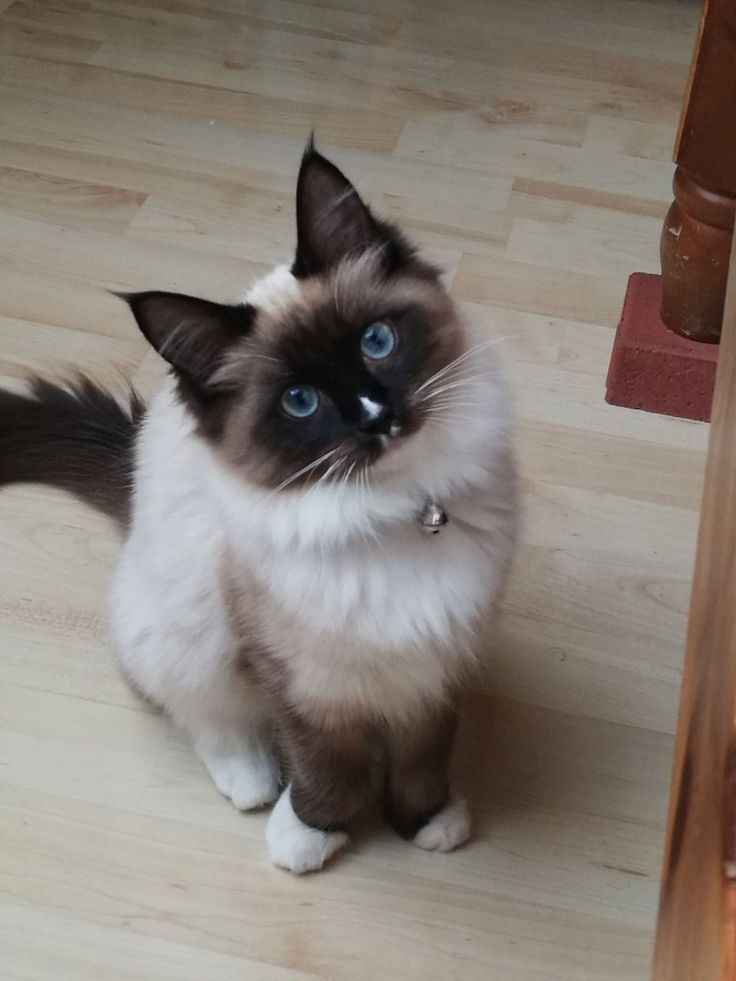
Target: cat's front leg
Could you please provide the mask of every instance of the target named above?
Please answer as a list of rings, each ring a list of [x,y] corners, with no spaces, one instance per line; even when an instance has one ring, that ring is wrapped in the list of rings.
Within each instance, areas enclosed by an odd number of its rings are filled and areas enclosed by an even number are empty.
[[[218,789],[237,809],[247,811],[262,807],[276,799],[279,789],[279,768],[266,732],[255,723],[235,723],[229,720],[215,717],[192,720],[188,726],[197,754],[205,765]]]
[[[365,802],[371,790],[368,738],[362,727],[320,727],[291,712],[282,722],[281,733],[290,772],[290,781],[276,804],[267,824],[266,841],[269,856],[275,865],[298,874],[317,870],[348,842],[347,824]]]
[[[457,712],[451,708],[440,708],[407,725],[392,729],[389,739],[385,805],[388,820],[400,834],[426,850],[449,851],[463,844],[470,836],[470,821],[467,806],[463,798],[451,791],[449,770],[457,725]]]

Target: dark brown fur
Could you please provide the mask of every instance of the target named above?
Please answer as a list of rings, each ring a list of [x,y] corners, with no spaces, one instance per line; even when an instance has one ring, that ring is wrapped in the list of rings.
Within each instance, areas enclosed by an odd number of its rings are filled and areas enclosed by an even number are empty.
[[[306,824],[322,830],[343,830],[368,800],[371,790],[370,729],[358,721],[336,728],[325,728],[309,721],[292,708],[281,713],[279,727],[281,743],[288,766],[291,783],[291,803],[295,813]]]
[[[449,770],[458,722],[457,711],[452,705],[426,712],[426,716],[410,727],[392,731],[389,736],[385,799],[386,816],[393,827],[404,837],[411,838],[446,805],[450,797]]]
[[[0,485],[24,482],[35,482],[64,489],[107,514],[123,525],[127,522],[132,489],[133,451],[135,435],[145,412],[143,403],[132,390],[125,405],[85,377],[81,377],[65,387],[38,378],[31,381],[29,396],[0,390]]]
[[[357,720],[338,727],[325,727],[304,718],[293,707],[281,713],[279,729],[292,783],[291,802],[296,815],[306,824],[324,830],[343,830],[371,796],[371,749],[377,737],[384,750],[384,809],[389,822],[402,837],[413,838],[450,800],[449,769],[457,725],[457,714],[453,708],[429,709],[409,727],[395,730]]]

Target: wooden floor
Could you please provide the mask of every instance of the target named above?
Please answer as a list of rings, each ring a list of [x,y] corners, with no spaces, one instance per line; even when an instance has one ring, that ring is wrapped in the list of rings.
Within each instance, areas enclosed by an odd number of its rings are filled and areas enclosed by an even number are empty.
[[[289,254],[293,238],[292,196],[299,154],[310,127],[376,205],[403,223],[445,268],[465,311],[503,341],[517,396],[526,511],[523,545],[486,691],[477,695],[463,735],[459,764],[477,816],[477,840],[453,856],[423,854],[367,822],[349,853],[324,874],[300,880],[269,867],[262,844],[264,815],[240,816],[219,796],[186,745],[121,683],[105,640],[105,582],[117,545],[105,520],[56,494],[22,488],[0,494],[0,976],[15,981],[216,981],[288,979],[467,981],[643,981],[648,974],[682,649],[707,428],[606,406],[602,398],[607,359],[629,272],[657,270],[659,230],[670,192],[670,152],[700,5],[676,0],[126,0],[0,0],[0,382],[15,386],[29,369],[84,368],[104,380],[134,378],[149,392],[160,372],[124,309],[106,289],[174,288],[234,299],[250,279]]]

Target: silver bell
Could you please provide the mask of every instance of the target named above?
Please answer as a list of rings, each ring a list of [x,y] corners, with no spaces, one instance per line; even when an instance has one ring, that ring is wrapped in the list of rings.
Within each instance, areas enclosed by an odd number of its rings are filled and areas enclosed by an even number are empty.
[[[421,529],[430,534],[437,534],[448,521],[448,517],[445,511],[437,504],[428,499],[417,517]]]

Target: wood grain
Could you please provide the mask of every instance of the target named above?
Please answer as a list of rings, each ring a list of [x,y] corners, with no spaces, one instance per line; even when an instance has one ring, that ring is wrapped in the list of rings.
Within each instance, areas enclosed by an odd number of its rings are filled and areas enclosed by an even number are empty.
[[[736,418],[736,251],[732,253],[703,499],[678,728],[654,970],[655,981],[731,981],[736,975],[736,947],[734,943],[736,876],[735,748],[736,678],[736,569],[736,458],[733,435]]]
[[[606,368],[628,272],[657,267],[658,226],[670,199],[671,153],[699,12],[696,0],[311,0],[0,0],[0,383],[19,387],[27,370],[59,373],[80,366],[111,385],[130,378],[146,393],[154,391],[163,370],[108,289],[174,288],[229,301],[292,248],[294,175],[310,128],[377,207],[400,223],[443,265],[464,313],[497,340],[514,385],[526,514],[523,540],[499,640],[488,639],[488,681],[471,704],[457,763],[476,815],[477,840],[452,857],[421,854],[366,818],[350,851],[325,875],[297,881],[269,867],[262,843],[265,815],[240,815],[220,797],[186,744],[133,696],[121,680],[105,637],[105,585],[118,545],[106,521],[59,494],[18,487],[0,494],[0,974],[9,981],[241,980],[319,978],[334,981],[644,981],[649,971],[675,720],[707,427],[609,407],[602,398]]]
[[[698,341],[717,343],[720,337],[736,208],[736,74],[733,69],[736,52],[736,7],[728,0],[704,0],[702,14],[673,157],[678,165],[674,181],[674,200],[665,219],[661,240],[662,291],[661,316],[665,324],[676,333]]]
[[[697,41],[675,148],[676,163],[708,187],[736,194],[736,135],[733,130],[736,119],[736,76],[733,69],[736,21],[736,12],[729,0],[705,0]]]

